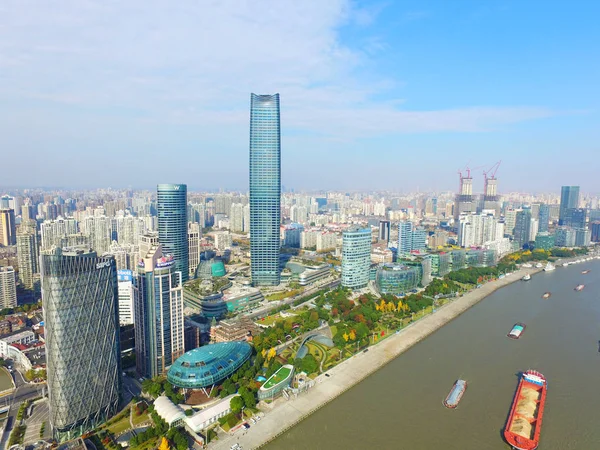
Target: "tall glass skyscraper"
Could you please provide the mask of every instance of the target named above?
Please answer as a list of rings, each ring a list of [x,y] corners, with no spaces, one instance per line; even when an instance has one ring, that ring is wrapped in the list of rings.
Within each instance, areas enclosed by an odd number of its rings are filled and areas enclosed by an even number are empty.
[[[561,191],[561,197],[559,215],[559,225],[564,225],[567,220],[570,209],[578,208],[579,204],[579,196],[580,186],[562,186]]]
[[[280,281],[280,268],[279,264],[280,244],[280,207],[281,181],[280,158],[281,154],[280,139],[280,107],[279,94],[269,95],[261,95],[251,94],[250,139],[250,236],[252,281],[255,286],[266,285],[278,285]]]
[[[369,279],[369,273],[371,262],[371,232],[370,228],[361,229],[357,227],[353,227],[343,232],[342,253],[342,260],[341,283],[343,287],[347,287],[353,289],[359,289],[367,286]]]
[[[42,255],[41,262],[43,310],[44,314],[49,398],[49,420],[55,438],[60,441],[73,438],[95,428],[118,411],[120,384],[120,355],[117,276],[116,263],[113,257],[97,257],[96,253],[81,249],[57,250],[52,254]]]
[[[176,270],[181,272],[182,282],[188,281],[189,268],[188,251],[187,200],[187,186],[184,184],[159,184],[157,188],[157,200],[159,241],[162,245],[163,251],[166,255],[171,255],[174,257]]]

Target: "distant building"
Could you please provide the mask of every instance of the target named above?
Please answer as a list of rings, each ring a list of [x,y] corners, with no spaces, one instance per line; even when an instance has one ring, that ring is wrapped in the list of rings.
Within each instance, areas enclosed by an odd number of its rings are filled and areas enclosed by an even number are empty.
[[[538,230],[539,233],[547,233],[549,229],[550,213],[550,208],[548,204],[541,204],[539,209],[538,220],[539,221]]]
[[[596,221],[591,224],[591,241],[596,242],[600,242],[600,221]]]
[[[433,235],[429,236],[428,241],[428,246],[433,249],[435,249],[439,247],[443,247],[447,245],[449,237],[449,233],[447,231],[439,230],[433,233]]]
[[[63,241],[63,239],[70,235],[76,235],[78,231],[77,222],[73,217],[64,218],[59,216],[56,220],[48,220],[43,222],[40,227],[41,235],[41,251],[48,250],[54,246],[57,247],[62,247],[67,245]]]
[[[541,233],[539,231],[535,238],[535,248],[540,249],[549,250],[555,247],[555,236],[545,232]]]
[[[233,243],[232,235],[228,232],[218,232],[214,234],[215,248],[220,251],[223,251],[232,247]]]
[[[8,246],[15,245],[16,241],[16,229],[15,214],[13,209],[0,209],[0,246]]]
[[[558,227],[555,233],[555,245],[558,247],[575,247],[576,238],[576,234],[575,230],[569,227]]]
[[[183,184],[158,184],[157,190],[158,230],[159,240],[165,255],[172,255],[175,260],[175,270],[181,273],[181,278],[182,284],[188,280],[189,272],[188,266],[189,262],[188,250],[187,203],[187,185]]]
[[[324,233],[318,233],[317,238],[316,247],[317,251],[323,251],[335,249],[337,245],[337,241],[338,237],[337,234],[333,233],[326,232]]]
[[[519,248],[523,248],[524,245],[529,242],[531,233],[531,210],[528,208],[524,208],[523,210],[518,212],[516,216],[516,221],[514,231],[514,240],[519,244]]]
[[[221,320],[218,325],[211,327],[210,333],[212,342],[248,341],[252,340],[252,336],[259,334],[259,328],[255,325],[253,321],[245,317],[240,317],[230,320]]]
[[[83,249],[56,249],[53,254],[46,254],[41,257],[42,293],[44,310],[49,400],[49,421],[55,438],[60,441],[70,439],[93,429],[118,412],[121,381],[118,312],[118,298],[116,264],[113,258],[97,257],[95,252]]]
[[[587,214],[587,210],[583,208],[572,208],[567,210],[566,215],[563,221],[565,226],[569,226],[573,228],[580,228],[578,229],[586,228]]]
[[[388,242],[389,242],[390,238],[390,231],[391,225],[389,220],[383,220],[379,222],[379,232],[378,237],[379,241]]]
[[[14,308],[17,304],[16,284],[15,273],[14,269],[12,266],[0,267],[0,308]]]
[[[413,226],[412,222],[404,221],[400,221],[398,224],[398,240],[397,249],[398,255],[404,255],[409,254],[412,249],[412,238]]]
[[[188,223],[188,255],[189,261],[188,265],[189,271],[189,278],[193,278],[196,270],[200,261],[200,256],[201,252],[200,241],[202,231],[198,223]]]
[[[19,279],[24,288],[30,290],[34,288],[34,275],[39,274],[38,259],[39,258],[38,247],[36,225],[34,221],[25,220],[21,223],[17,230],[16,240],[17,246],[17,255],[19,266]]]
[[[579,202],[580,186],[562,186],[561,191],[561,195],[559,217],[559,225],[567,225],[568,214],[568,210],[578,208],[579,206]]]
[[[162,245],[158,241],[157,235],[143,235],[140,244],[140,260],[137,271],[138,275],[134,290],[134,313],[136,352],[136,364],[138,373],[142,376],[150,378],[165,374],[168,367],[180,356],[184,353],[185,343],[184,336],[183,295],[182,274],[178,269],[173,257],[163,255]]]
[[[417,288],[421,282],[423,274],[423,269],[420,265],[406,265],[398,263],[396,264],[385,264],[381,265],[377,268],[375,284],[377,289],[380,294],[389,294],[398,295],[407,293],[411,290]]]
[[[585,228],[578,228],[576,229],[575,230],[575,246],[580,247],[586,247],[590,245],[591,241],[591,231]]]
[[[369,279],[369,271],[371,263],[370,259],[371,249],[371,232],[370,228],[361,229],[357,227],[353,227],[343,232],[341,285],[353,289],[359,289],[367,286]]]
[[[294,248],[300,248],[301,240],[301,235],[305,228],[300,224],[296,223],[293,223],[284,227],[284,234],[283,241],[285,247]]]
[[[314,231],[306,231],[306,230],[301,232],[300,239],[300,247],[303,249],[308,249],[312,248],[316,249],[317,239],[317,237],[319,233]]]

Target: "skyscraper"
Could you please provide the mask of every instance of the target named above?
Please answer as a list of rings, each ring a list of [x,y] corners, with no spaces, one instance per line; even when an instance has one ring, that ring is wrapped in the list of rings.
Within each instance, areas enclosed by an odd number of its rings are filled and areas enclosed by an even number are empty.
[[[38,250],[37,239],[36,222],[29,220],[24,220],[17,229],[16,241],[17,245],[17,255],[19,267],[19,280],[25,288],[29,290],[33,289],[34,283],[34,274],[39,273],[38,266]]]
[[[159,241],[165,255],[172,255],[175,260],[176,271],[181,272],[182,282],[187,282],[189,274],[187,211],[187,186],[184,184],[159,184],[157,188],[158,232]]]
[[[524,207],[522,211],[517,212],[516,217],[516,223],[514,229],[514,239],[518,244],[521,249],[525,244],[529,242],[530,238],[531,230],[531,209]]]
[[[561,191],[561,197],[559,215],[559,225],[564,225],[567,218],[569,209],[578,208],[579,204],[579,196],[580,186],[562,186]]]
[[[12,308],[17,306],[16,283],[15,276],[15,272],[12,266],[6,267],[0,267],[0,308]]]
[[[353,227],[343,232],[342,251],[342,260],[341,283],[343,287],[347,287],[353,289],[359,289],[367,286],[369,279],[369,273],[371,262],[370,256],[371,254],[371,230],[368,228],[362,229],[358,227]]]
[[[142,376],[150,378],[165,374],[168,367],[180,356],[184,353],[184,331],[182,274],[177,268],[176,263],[171,256],[167,257],[163,255],[162,247],[157,236],[148,234],[141,237],[140,248],[140,261],[137,269],[138,277],[134,293],[134,312],[136,359],[137,371]]]
[[[539,210],[538,219],[539,217],[539,224],[538,233],[547,233],[549,228],[550,209],[548,204],[541,204]]]
[[[45,328],[49,400],[49,420],[55,437],[58,441],[72,438],[93,429],[118,411],[120,384],[120,353],[118,307],[117,276],[115,260],[111,257],[97,257],[96,253],[83,248],[63,250],[58,248],[51,254],[41,255],[42,292]]]
[[[280,281],[279,259],[280,247],[280,220],[281,182],[280,159],[281,154],[280,137],[280,109],[279,94],[269,95],[261,95],[251,94],[250,137],[250,231],[251,265],[252,280],[254,285],[278,285]]]
[[[0,246],[8,246],[16,244],[16,234],[15,215],[13,209],[0,209]]]
[[[200,255],[201,251],[200,242],[202,231],[198,223],[188,223],[188,250],[189,260],[188,264],[189,270],[189,277],[192,278],[196,272],[197,267],[200,262]]]
[[[398,239],[397,254],[401,256],[401,255],[405,255],[410,253],[412,249],[412,242],[413,226],[412,222],[404,221],[400,221],[398,224]]]

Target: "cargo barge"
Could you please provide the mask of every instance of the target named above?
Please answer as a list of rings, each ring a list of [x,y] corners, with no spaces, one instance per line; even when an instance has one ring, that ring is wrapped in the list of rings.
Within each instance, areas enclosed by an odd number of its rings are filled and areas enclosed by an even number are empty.
[[[551,292],[545,292],[542,296],[543,299],[547,299],[550,298],[551,294]]]
[[[576,292],[577,291],[580,291],[584,289],[585,285],[583,284],[581,284],[575,287]]]
[[[506,441],[513,449],[522,450],[534,450],[538,447],[540,438],[543,415],[547,392],[547,382],[545,377],[539,372],[533,370],[529,370],[522,374],[513,402],[504,432],[504,437]]]
[[[520,338],[522,334],[526,327],[526,325],[522,323],[516,323],[511,330],[507,335],[508,338],[515,339],[515,340]]]
[[[443,403],[447,408],[454,409],[457,407],[467,387],[467,382],[460,379],[456,381],[451,390],[446,398]]]

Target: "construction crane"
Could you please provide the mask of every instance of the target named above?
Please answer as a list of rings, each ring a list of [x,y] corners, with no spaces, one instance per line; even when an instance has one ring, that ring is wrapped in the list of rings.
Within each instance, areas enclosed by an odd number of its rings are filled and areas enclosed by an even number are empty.
[[[469,163],[468,162],[464,169],[466,173],[466,176],[463,176],[463,174],[462,169],[459,169],[457,173],[459,174],[459,192],[461,192],[462,185],[463,181],[463,179],[470,179],[471,177],[471,172],[480,169],[484,167],[485,166],[479,166],[472,169],[469,167]]]
[[[502,161],[501,160],[497,162],[489,169],[483,171],[484,176],[484,180],[487,182],[488,179],[495,179],[495,176],[500,166]],[[491,173],[490,177],[487,175]]]

